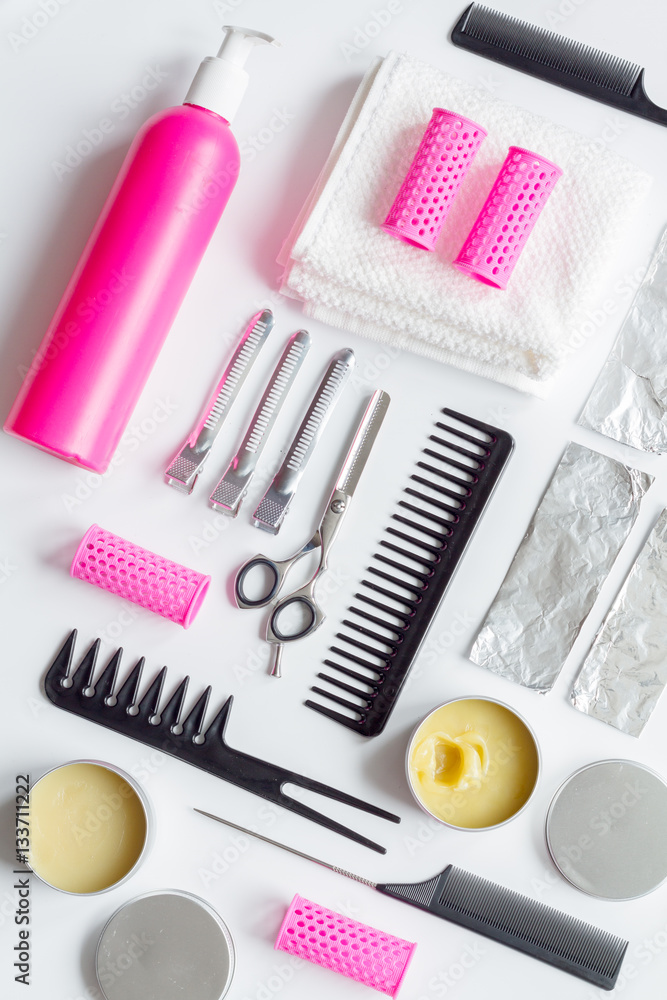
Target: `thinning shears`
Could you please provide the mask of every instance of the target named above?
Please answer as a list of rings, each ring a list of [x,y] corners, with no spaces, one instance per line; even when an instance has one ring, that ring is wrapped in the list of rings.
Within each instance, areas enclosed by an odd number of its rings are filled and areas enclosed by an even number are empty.
[[[235,582],[235,596],[238,607],[243,609],[262,608],[274,603],[267,625],[266,640],[276,647],[271,675],[281,677],[281,660],[284,643],[301,639],[315,631],[326,618],[315,597],[315,588],[318,580],[327,568],[329,553],[338,533],[386,413],[390,400],[386,392],[378,389],[373,395],[358,427],[351,447],[341,468],[333,491],[327,503],[324,514],[312,537],[290,558],[280,561],[258,554],[246,562],[238,571]],[[292,568],[302,557],[319,548],[320,552],[319,562],[312,576],[307,583],[287,596],[277,599],[286,577]],[[257,578],[259,570],[264,572],[268,585],[258,597],[247,592],[246,583],[251,572]]]

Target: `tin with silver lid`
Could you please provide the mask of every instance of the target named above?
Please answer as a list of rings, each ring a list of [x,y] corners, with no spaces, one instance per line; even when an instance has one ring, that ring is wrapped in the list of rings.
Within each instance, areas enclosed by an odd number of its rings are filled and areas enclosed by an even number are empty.
[[[582,891],[602,899],[627,900],[643,896],[660,886],[667,878],[667,783],[658,773],[633,760],[611,759],[588,764],[575,772],[557,789],[548,810],[546,820],[546,841],[553,862],[566,880]]]
[[[202,1000],[222,1000],[231,985],[235,963],[235,950],[231,933],[222,919],[206,901],[195,895],[180,890],[166,889],[146,893],[131,900],[117,910],[106,924],[99,941],[96,956],[97,977],[105,1000]]]

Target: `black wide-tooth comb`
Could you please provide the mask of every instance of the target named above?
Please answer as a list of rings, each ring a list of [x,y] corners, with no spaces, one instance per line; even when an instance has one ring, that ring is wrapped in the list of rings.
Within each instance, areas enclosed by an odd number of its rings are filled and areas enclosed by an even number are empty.
[[[616,108],[662,125],[667,125],[667,111],[652,102],[644,90],[644,69],[636,64],[477,3],[472,3],[463,13],[452,31],[451,40],[457,46]]]
[[[71,669],[77,629],[70,634],[51,665],[45,679],[45,692],[50,701],[58,707],[162,751],[236,785],[384,855],[386,849],[291,797],[282,790],[289,783],[393,822],[401,822],[399,817],[327,785],[231,748],[224,738],[233,698],[229,697],[207,729],[203,731],[211,690],[208,686],[182,723],[180,719],[190,678],[185,677],[162,710],[160,706],[167,668],[163,667],[139,701],[138,697],[144,663],[142,656],[114,697],[122,650],[116,651],[95,682],[95,670],[100,644],[99,638],[93,643],[73,673]]]
[[[429,461],[419,461],[411,480],[421,488],[410,486],[403,491],[411,500],[401,500],[385,535],[361,585],[364,589],[354,595],[357,603],[348,609],[355,619],[344,619],[336,638],[346,644],[332,646],[330,650],[337,658],[323,661],[344,678],[321,672],[317,676],[356,700],[317,686],[310,690],[346,709],[349,715],[308,699],[305,705],[365,736],[375,736],[383,730],[414,660],[513,449],[514,441],[508,433],[447,408],[441,411],[448,421],[438,421],[423,452]]]

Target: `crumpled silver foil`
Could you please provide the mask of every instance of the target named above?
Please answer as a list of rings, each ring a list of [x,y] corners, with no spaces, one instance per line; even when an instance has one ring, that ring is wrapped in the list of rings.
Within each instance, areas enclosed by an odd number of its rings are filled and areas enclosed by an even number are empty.
[[[618,441],[647,452],[667,453],[667,229],[665,229],[642,283],[637,292],[610,354],[595,384],[579,421],[580,425],[590,428]]]
[[[569,443],[473,645],[469,659],[499,675],[544,693],[551,689],[613,563],[637,517],[642,500],[654,477],[575,443]]]
[[[571,698],[574,707],[630,735],[638,737],[652,713],[667,681],[667,510],[663,510],[596,637],[572,689]]]

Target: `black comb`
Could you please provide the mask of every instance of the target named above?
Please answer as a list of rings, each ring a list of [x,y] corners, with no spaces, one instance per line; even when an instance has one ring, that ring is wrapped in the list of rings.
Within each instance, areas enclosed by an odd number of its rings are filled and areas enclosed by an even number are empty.
[[[348,609],[356,618],[342,620],[344,630],[335,635],[345,646],[335,645],[330,650],[336,658],[323,661],[342,677],[320,672],[317,676],[357,701],[317,686],[310,689],[354,714],[346,714],[308,699],[305,705],[365,736],[375,736],[383,730],[414,660],[513,449],[514,441],[508,433],[447,408],[442,411],[447,420],[437,422],[423,453],[427,460],[420,460],[411,479],[419,488],[410,485],[404,491],[408,498],[401,500],[373,561],[355,599],[358,603]]]
[[[455,45],[574,92],[659,124],[667,125],[667,111],[653,103],[644,90],[644,69],[636,64],[477,3],[473,3],[464,12],[452,31],[451,40]]]
[[[100,644],[99,638],[93,643],[73,673],[71,667],[77,631],[73,630],[56,656],[45,677],[45,692],[50,701],[58,707],[160,750],[262,797],[280,806],[382,854],[386,853],[386,849],[287,795],[282,788],[289,783],[393,822],[401,822],[399,817],[322,783],[231,748],[225,741],[224,735],[233,700],[230,695],[204,733],[204,721],[211,692],[210,686],[206,688],[184,721],[180,720],[189,680],[185,677],[164,707],[160,707],[167,668],[162,668],[140,699],[138,695],[145,658],[138,661],[118,691],[114,694],[122,652],[119,648],[95,681],[95,670]]]
[[[543,903],[469,872],[449,865],[441,873],[422,883],[375,885],[379,892],[403,900],[428,912],[520,951],[607,990],[613,989],[628,945],[628,941]]]

